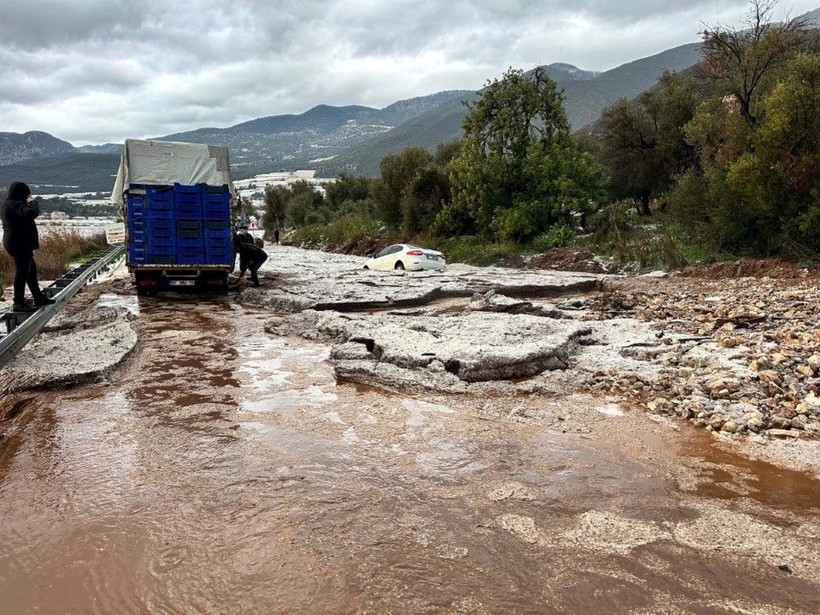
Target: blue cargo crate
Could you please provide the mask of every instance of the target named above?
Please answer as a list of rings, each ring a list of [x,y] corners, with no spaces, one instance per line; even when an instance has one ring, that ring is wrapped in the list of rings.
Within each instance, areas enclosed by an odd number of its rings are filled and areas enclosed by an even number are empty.
[[[204,238],[207,243],[223,244],[228,246],[232,246],[233,239],[229,233],[222,232],[218,232],[210,231],[206,230],[204,234]]]
[[[186,246],[177,246],[177,262],[180,264],[188,264],[192,265],[203,264],[205,261],[205,252],[202,246]]]
[[[174,215],[175,205],[175,201],[173,192],[162,192],[148,193],[147,198],[147,207],[150,212],[166,212],[171,215]]]
[[[204,264],[211,265],[220,265],[228,267],[233,266],[235,259],[233,252],[219,251],[220,252],[206,251]]]
[[[146,264],[169,264],[171,265],[176,264],[176,255],[172,254],[150,254],[146,260]]]
[[[176,226],[177,233],[179,237],[190,238],[203,238],[202,227],[202,220],[181,219],[177,219]]]
[[[233,240],[233,236],[231,232],[230,225],[227,220],[206,220],[204,224],[204,235],[207,241],[211,240],[223,242],[231,244]]]
[[[230,232],[230,225],[228,219],[206,219],[204,222],[205,229],[208,231],[223,232]]]
[[[164,254],[162,255],[174,254],[176,250],[176,242],[174,237],[167,238],[155,237],[148,237],[148,250],[149,254]]]
[[[147,234],[149,239],[171,239],[175,237],[176,233],[172,225],[153,224],[148,227],[148,232]]]
[[[202,214],[202,189],[200,185],[183,185],[175,182],[174,187],[175,213],[178,217],[193,218],[200,218]]]
[[[131,263],[142,264],[147,262],[147,254],[145,249],[141,246],[137,246],[132,244],[129,249],[129,255],[128,261]]]
[[[195,195],[200,198],[203,192],[203,186],[206,184],[192,184],[188,185],[175,182],[173,185],[173,190],[175,194],[184,194]]]
[[[129,237],[128,255],[130,263],[139,264],[232,266],[235,258],[233,247],[233,233],[230,223],[230,207],[231,197],[228,186],[188,185],[175,183],[170,185],[131,184],[127,200],[127,225]]]
[[[212,235],[206,232],[205,240],[204,241],[205,245],[215,249],[217,248],[234,251],[234,246],[232,238]]]
[[[203,185],[204,189],[203,194],[203,216],[207,219],[223,219],[227,221],[230,216],[230,200],[231,196],[229,191],[227,185],[219,187]]]

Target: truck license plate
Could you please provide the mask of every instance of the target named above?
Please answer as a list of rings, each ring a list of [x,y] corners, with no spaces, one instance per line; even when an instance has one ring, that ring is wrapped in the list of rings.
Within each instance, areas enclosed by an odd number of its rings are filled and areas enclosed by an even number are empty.
[[[169,283],[170,286],[193,286],[195,285],[195,281],[193,280],[170,280]]]

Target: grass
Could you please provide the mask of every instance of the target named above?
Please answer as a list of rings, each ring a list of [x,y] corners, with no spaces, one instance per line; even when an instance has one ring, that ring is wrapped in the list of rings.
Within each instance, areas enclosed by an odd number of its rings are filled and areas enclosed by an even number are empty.
[[[293,238],[300,244],[312,247],[326,246],[340,243],[344,241],[360,239],[366,237],[386,237],[383,225],[369,216],[362,214],[356,213],[339,217],[327,224],[318,224],[305,226],[295,230]]]
[[[39,280],[53,280],[66,273],[70,264],[79,260],[83,260],[103,248],[106,244],[104,234],[100,234],[89,237],[84,237],[74,229],[65,231],[50,233],[40,239],[40,247],[34,254]],[[0,250],[0,285],[5,286],[10,284],[14,276],[14,263],[12,257],[4,250]]]
[[[477,236],[462,236],[460,237],[438,239],[434,238],[421,238],[413,243],[440,250],[445,253],[448,263],[462,263],[479,266],[485,266],[492,265],[507,257],[532,252],[524,246],[510,242],[503,242],[497,243]]]
[[[693,237],[661,213],[647,219],[635,214],[632,204],[618,203],[598,213],[594,223],[595,233],[575,237],[573,229],[557,228],[535,238],[531,243],[497,242],[478,236],[467,236],[443,238],[424,233],[409,237],[390,233],[375,218],[357,213],[343,216],[328,224],[313,225],[300,228],[293,234],[297,244],[314,248],[325,248],[365,238],[373,240],[370,245],[383,247],[392,243],[410,243],[444,252],[448,263],[462,263],[480,266],[494,265],[510,256],[525,256],[545,252],[556,246],[566,246],[572,249],[588,251],[611,260],[622,270],[637,272],[658,269],[674,270],[690,265],[701,265],[724,259],[729,256],[716,253],[702,237]]]

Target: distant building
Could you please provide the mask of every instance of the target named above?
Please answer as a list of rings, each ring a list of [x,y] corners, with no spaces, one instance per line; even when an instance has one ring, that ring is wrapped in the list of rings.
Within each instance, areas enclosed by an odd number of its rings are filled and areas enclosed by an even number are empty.
[[[263,192],[267,186],[280,186],[289,187],[297,181],[306,181],[313,185],[318,192],[324,195],[324,185],[337,179],[333,178],[315,178],[316,170],[304,170],[288,171],[280,170],[280,171],[262,174],[244,180],[234,180],[234,186],[240,196],[250,198],[254,209],[258,211],[264,211],[264,202],[253,198],[254,193]]]
[[[50,219],[53,221],[63,221],[68,219],[68,215],[64,212],[60,211],[53,211],[50,215]]]

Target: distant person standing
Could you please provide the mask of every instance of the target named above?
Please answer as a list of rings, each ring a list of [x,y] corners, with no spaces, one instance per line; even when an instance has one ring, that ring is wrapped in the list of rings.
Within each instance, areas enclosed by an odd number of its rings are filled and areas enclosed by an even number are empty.
[[[14,258],[15,272],[13,287],[13,310],[21,312],[34,312],[39,307],[55,303],[55,300],[48,297],[40,289],[36,264],[34,258],[34,250],[39,248],[38,232],[35,220],[40,214],[39,204],[32,196],[29,186],[22,182],[12,182],[9,187],[8,195],[0,207],[0,215],[3,231],[3,248]],[[25,296],[25,286],[28,286],[34,302],[33,306],[27,302]]]
[[[279,245],[279,242],[280,232],[278,228],[275,228],[274,231],[274,240],[276,245]]]

